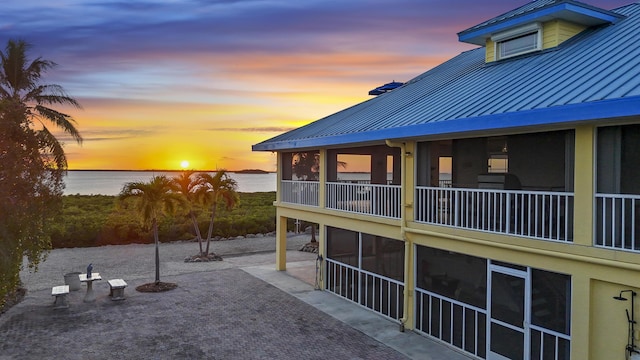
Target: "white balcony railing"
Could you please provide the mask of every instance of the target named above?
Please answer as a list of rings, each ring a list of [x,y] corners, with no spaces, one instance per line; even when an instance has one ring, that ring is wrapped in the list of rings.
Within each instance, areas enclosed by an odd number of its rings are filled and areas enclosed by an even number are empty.
[[[596,194],[595,213],[596,218],[595,235],[595,246],[619,250],[633,251],[640,252],[640,239],[636,240],[636,236],[640,231],[640,195],[616,194]]]
[[[281,192],[280,196],[282,202],[312,206],[318,206],[319,204],[318,200],[319,196],[319,183],[314,181],[303,181],[281,180]]]
[[[417,331],[449,344],[479,358],[484,358],[486,343],[486,330],[487,313],[486,309],[480,308],[418,288],[416,288],[415,295],[416,327]],[[571,336],[535,325],[530,323],[530,339],[531,359],[569,359]]]
[[[387,277],[327,258],[326,261],[326,272],[325,289],[347,299],[357,303],[378,313],[394,320],[398,320],[403,316],[404,293],[404,283]]]
[[[415,289],[415,300],[416,330],[453,346],[459,348],[472,355],[480,357],[484,357],[486,342],[485,334],[487,314],[486,310],[418,288]]]
[[[549,240],[568,242],[573,240],[573,193],[563,192],[538,192],[452,188],[430,187],[416,187],[416,203],[415,218],[417,222],[449,226]]]
[[[369,184],[347,183],[330,182],[326,184],[326,208],[350,212],[390,218],[400,218],[401,198],[401,185],[383,185]]]
[[[548,359],[546,358],[561,359],[570,358],[570,350],[571,336],[564,334],[538,326],[532,324],[530,327],[530,346],[532,355],[530,359]]]

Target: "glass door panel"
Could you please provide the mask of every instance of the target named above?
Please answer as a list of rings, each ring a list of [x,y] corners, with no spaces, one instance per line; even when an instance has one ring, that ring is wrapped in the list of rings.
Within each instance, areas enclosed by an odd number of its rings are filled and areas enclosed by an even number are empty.
[[[493,272],[492,277],[491,306],[492,319],[494,319],[518,327],[522,328],[524,319],[524,300],[525,282],[523,278],[516,277],[511,275]]]
[[[490,280],[491,288],[490,295],[490,310],[491,314],[489,330],[490,334],[489,360],[502,360],[506,359],[523,360],[527,353],[526,340],[527,314],[525,305],[527,282],[527,273],[511,269],[503,268],[504,272],[499,271],[497,267],[492,269]]]
[[[492,322],[491,325],[491,360],[500,360],[504,359],[517,360],[524,360],[524,332],[516,330]]]

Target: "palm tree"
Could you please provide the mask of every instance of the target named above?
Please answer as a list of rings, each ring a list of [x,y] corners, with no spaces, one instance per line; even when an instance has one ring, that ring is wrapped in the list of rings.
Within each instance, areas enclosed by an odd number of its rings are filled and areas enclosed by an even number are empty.
[[[318,151],[312,152],[298,152],[293,154],[292,169],[293,173],[300,179],[304,181],[318,181],[320,166],[320,155]]]
[[[28,260],[28,268],[37,270],[37,266],[50,247],[50,225],[60,213],[62,192],[64,187],[63,177],[67,164],[63,147],[47,127],[53,125],[81,144],[82,139],[71,117],[50,107],[54,105],[67,105],[80,109],[79,103],[67,95],[60,85],[42,84],[42,75],[54,67],[55,63],[39,57],[30,61],[27,56],[30,46],[23,41],[9,40],[4,51],[0,50],[0,197],[0,247],[0,306],[6,295],[19,287],[19,270],[25,256]]]
[[[202,186],[201,195],[202,203],[211,205],[211,216],[207,236],[207,240],[206,249],[204,255],[208,257],[217,207],[222,203],[227,210],[231,209],[238,203],[239,199],[237,192],[237,182],[229,176],[225,170],[218,170],[213,176],[208,173],[201,173],[199,176]]]
[[[135,197],[137,201],[135,205],[140,214],[145,226],[151,225],[152,227],[155,245],[155,283],[157,286],[160,282],[159,265],[159,246],[158,223],[157,219],[159,215],[173,213],[177,205],[183,200],[178,194],[174,192],[175,188],[170,179],[165,176],[155,176],[148,182],[129,182],[124,185],[119,197],[121,202],[130,197]]]
[[[179,176],[175,177],[171,180],[177,190],[184,198],[184,202],[188,210],[188,215],[193,223],[194,229],[199,245],[199,255],[201,258],[203,254],[202,237],[193,205],[198,201],[198,191],[201,187],[201,177],[193,177],[195,172],[191,170],[183,171]]]
[[[31,46],[22,40],[9,40],[4,52],[0,52],[0,99],[5,103],[2,120],[8,131],[9,136],[18,132],[36,138],[43,161],[58,169],[67,169],[67,161],[62,145],[51,132],[46,125],[51,124],[62,130],[80,144],[83,140],[75,125],[75,120],[69,115],[53,109],[49,105],[66,105],[81,109],[80,104],[74,99],[68,96],[60,85],[50,84],[40,84],[42,74],[57,65],[53,62],[39,57],[29,62],[26,54]]]

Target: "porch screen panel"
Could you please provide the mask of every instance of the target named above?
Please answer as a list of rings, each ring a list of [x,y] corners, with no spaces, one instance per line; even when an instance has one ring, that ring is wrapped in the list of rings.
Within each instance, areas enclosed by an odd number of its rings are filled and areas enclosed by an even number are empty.
[[[399,281],[404,281],[404,242],[398,240],[367,234],[362,234],[362,269],[374,273]]]
[[[487,264],[486,259],[421,246],[417,246],[417,271],[416,286],[425,290],[480,308],[486,308],[486,296]]]
[[[416,257],[417,263],[415,301],[416,330],[451,345],[479,358],[486,358],[486,324],[487,320],[486,309],[486,260],[474,257],[416,245]]]
[[[345,264],[357,267],[359,266],[359,241],[357,232],[331,227],[327,227],[327,257]]]
[[[531,269],[531,333],[530,331],[531,341],[530,350],[533,359],[553,359],[566,360],[570,359],[571,295],[571,276],[537,269]]]
[[[637,145],[640,141],[640,125],[626,125],[626,126],[599,127],[597,137],[597,169],[596,222],[596,245],[611,248],[635,251],[640,251],[640,244],[636,235],[640,232],[640,183],[638,179],[640,175],[640,149]]]
[[[383,237],[336,228],[327,227],[327,268],[325,289],[392,319],[398,320],[404,315],[404,242]]]

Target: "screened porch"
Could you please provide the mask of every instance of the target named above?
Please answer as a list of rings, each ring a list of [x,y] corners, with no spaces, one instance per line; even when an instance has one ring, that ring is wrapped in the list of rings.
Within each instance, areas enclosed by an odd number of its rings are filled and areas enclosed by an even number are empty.
[[[419,143],[417,158],[417,185],[415,191],[415,218],[417,222],[540,239],[567,242],[573,241],[573,165],[574,135],[572,131],[553,132],[464,139],[458,139]]]

